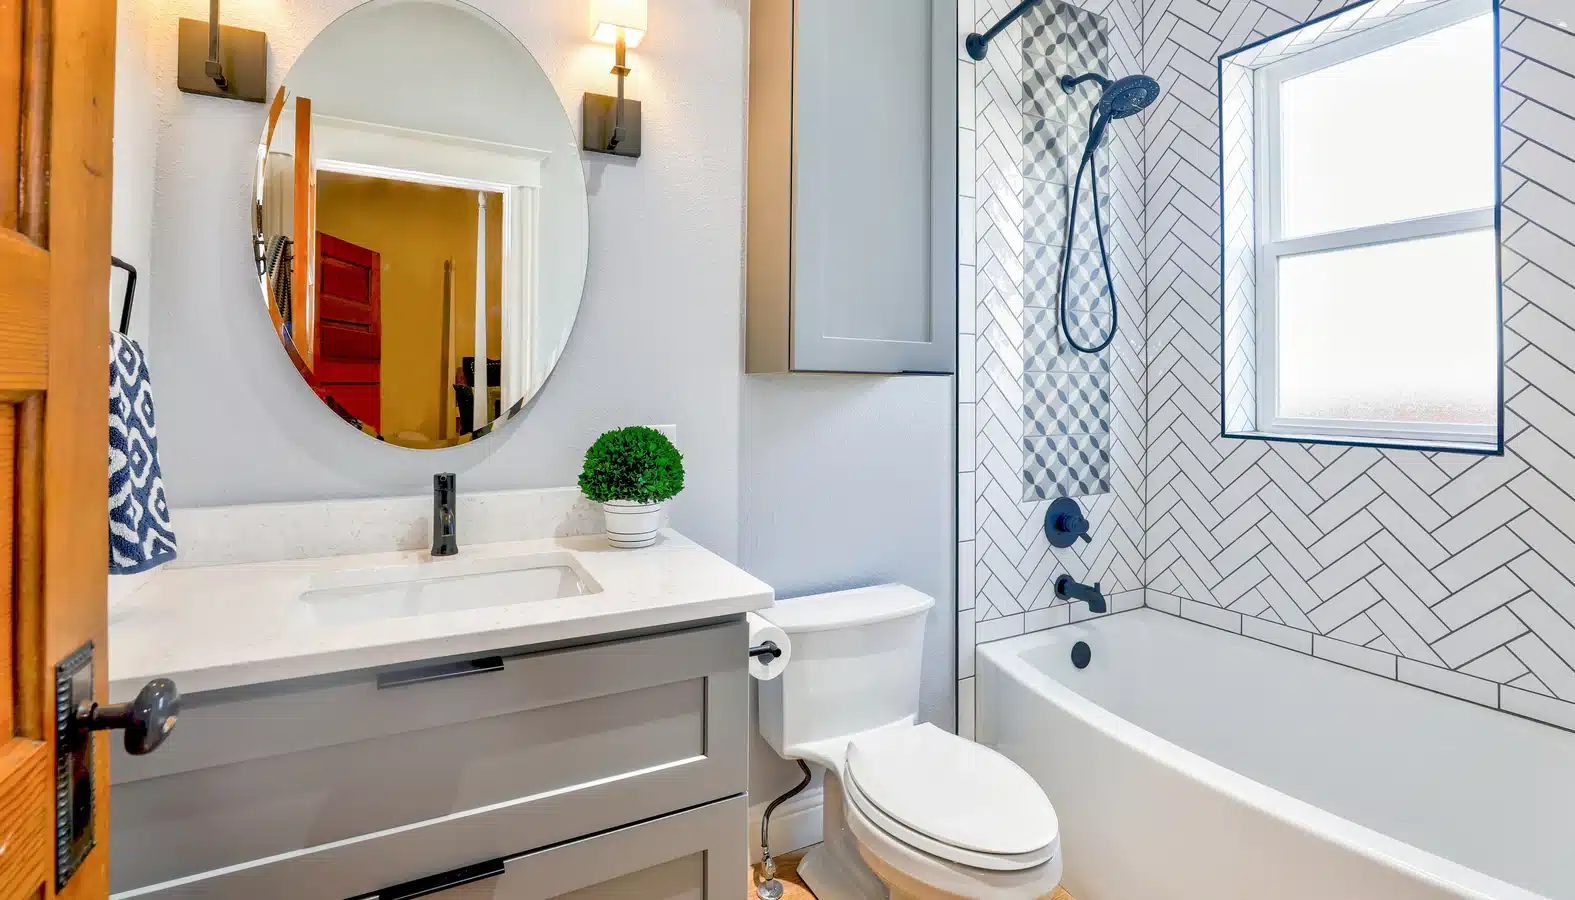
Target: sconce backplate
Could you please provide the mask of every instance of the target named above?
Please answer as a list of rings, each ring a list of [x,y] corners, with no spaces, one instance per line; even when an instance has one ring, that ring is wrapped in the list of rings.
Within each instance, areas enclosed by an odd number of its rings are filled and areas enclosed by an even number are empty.
[[[615,125],[617,97],[586,92],[583,99],[582,116],[582,146],[584,150],[622,157],[637,158],[641,156],[641,107],[639,101],[625,99],[623,118],[624,137],[614,149],[606,149]]]
[[[264,32],[224,25],[220,26],[220,56],[228,87],[222,90],[205,72],[208,50],[209,26],[205,20],[180,18],[179,26],[177,87],[184,92],[262,103],[266,101],[268,68],[266,36]]]

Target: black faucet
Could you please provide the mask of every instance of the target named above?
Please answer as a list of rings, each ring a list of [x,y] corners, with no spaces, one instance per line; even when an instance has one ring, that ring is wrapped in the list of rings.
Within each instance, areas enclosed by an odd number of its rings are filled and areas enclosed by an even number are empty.
[[[452,473],[443,473],[433,476],[433,536],[431,552],[432,557],[443,557],[456,555],[459,550],[457,539],[457,488],[456,475]]]
[[[1099,583],[1089,586],[1075,581],[1068,575],[1062,575],[1055,581],[1055,593],[1058,598],[1086,602],[1091,613],[1106,613],[1107,605]]]

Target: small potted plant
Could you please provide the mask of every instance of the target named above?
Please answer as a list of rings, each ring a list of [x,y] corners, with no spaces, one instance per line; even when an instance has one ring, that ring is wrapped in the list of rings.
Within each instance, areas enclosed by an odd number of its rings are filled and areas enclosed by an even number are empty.
[[[617,548],[641,548],[654,544],[660,525],[662,503],[678,494],[684,487],[683,457],[669,439],[657,429],[643,426],[631,426],[603,433],[587,451],[578,486],[589,499],[602,505],[605,517],[607,538]]]

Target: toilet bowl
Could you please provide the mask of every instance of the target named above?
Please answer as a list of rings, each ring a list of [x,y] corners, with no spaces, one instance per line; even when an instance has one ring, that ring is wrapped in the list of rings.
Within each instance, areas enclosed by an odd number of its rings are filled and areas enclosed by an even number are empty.
[[[825,770],[823,840],[800,863],[799,873],[819,900],[871,900],[915,898],[991,898],[995,900],[1033,900],[1049,896],[1059,884],[1062,870],[1058,819],[1049,800],[1032,777],[1000,753],[927,724],[916,724],[918,673],[925,615],[934,600],[907,587],[889,585],[785,601],[762,614],[787,632],[794,645],[793,661],[777,681],[760,684],[761,733],[782,756],[804,760]]]
[[[851,737],[838,761],[835,742],[825,747],[805,748],[807,760],[826,768],[824,841],[807,855],[798,871],[820,900],[867,900],[871,898],[998,898],[1002,900],[1033,900],[1051,895],[1063,874],[1058,823],[1052,805],[1032,778],[1001,754],[925,724],[901,723]]]

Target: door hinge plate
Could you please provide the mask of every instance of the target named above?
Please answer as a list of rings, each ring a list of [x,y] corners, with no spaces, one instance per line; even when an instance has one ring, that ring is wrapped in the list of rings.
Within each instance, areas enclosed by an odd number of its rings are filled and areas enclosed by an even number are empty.
[[[63,889],[95,846],[94,815],[95,811],[93,741],[90,735],[77,735],[70,726],[78,705],[93,703],[93,644],[90,640],[56,665],[56,891]]]

